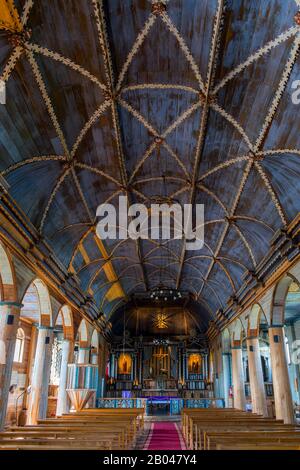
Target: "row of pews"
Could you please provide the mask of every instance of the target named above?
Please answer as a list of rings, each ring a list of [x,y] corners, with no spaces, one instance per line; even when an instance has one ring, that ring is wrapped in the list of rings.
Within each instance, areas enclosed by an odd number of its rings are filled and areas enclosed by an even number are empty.
[[[49,419],[42,419],[38,420],[37,425],[30,425],[22,427],[13,426],[6,431],[0,433],[0,450],[115,450],[130,449],[134,444],[138,432],[142,431],[144,424],[144,408],[133,408],[131,409],[86,409],[73,413],[67,414],[57,418]]]
[[[194,450],[300,450],[300,426],[284,424],[282,420],[278,420],[267,418],[247,412],[235,409],[212,409],[184,409],[182,412],[182,431],[186,442],[187,448]]]

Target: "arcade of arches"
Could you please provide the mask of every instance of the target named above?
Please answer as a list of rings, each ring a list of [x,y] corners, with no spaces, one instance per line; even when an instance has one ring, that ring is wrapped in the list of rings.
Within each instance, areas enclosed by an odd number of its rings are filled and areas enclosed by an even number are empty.
[[[222,413],[243,411],[240,416],[274,426],[295,425],[300,419],[300,173],[299,156],[300,0],[223,1],[207,0],[0,0],[0,189],[0,431],[31,426],[73,418],[80,414],[127,408],[143,409],[148,424],[157,422],[157,434],[186,413],[188,424],[190,410],[226,408]],[[144,204],[147,214],[152,214],[152,204],[184,208],[187,204],[204,206],[204,246],[191,251],[187,235],[162,240],[143,237],[98,238],[97,229],[99,204],[110,203],[117,209],[121,195],[129,205]],[[193,448],[195,437],[187,428],[172,428],[178,447],[183,440]],[[116,227],[124,229],[126,214],[116,209]],[[147,445],[155,447],[155,432]],[[175,226],[175,211],[168,213]]]
[[[226,407],[233,407],[266,416],[283,419],[285,423],[294,423],[300,411],[300,262],[293,264],[284,272],[278,273],[278,279],[263,288],[256,299],[223,328],[217,329],[216,325],[210,324],[208,341],[196,335],[194,330],[169,335],[168,330],[173,328],[167,324],[164,330],[134,336],[130,329],[133,321],[139,333],[150,308],[154,317],[157,311],[165,312],[166,322],[175,316],[186,315],[184,321],[189,323],[185,307],[154,307],[136,306],[129,309],[126,321],[121,323],[126,333],[118,336],[118,327],[114,335],[111,329],[106,330],[96,321],[81,317],[80,313],[69,304],[62,301],[45,281],[38,278],[12,254],[3,242],[0,246],[1,298],[0,360],[1,368],[1,426],[15,424],[17,419],[22,423],[33,424],[40,418],[57,416],[69,412],[71,408],[94,407],[105,398],[147,397],[164,395],[193,400],[223,401]],[[75,365],[81,365],[90,370],[85,373]],[[83,376],[73,378],[76,371]]]

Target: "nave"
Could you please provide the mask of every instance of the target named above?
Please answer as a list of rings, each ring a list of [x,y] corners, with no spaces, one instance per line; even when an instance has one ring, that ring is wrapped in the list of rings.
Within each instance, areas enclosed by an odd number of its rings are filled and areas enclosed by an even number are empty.
[[[300,426],[284,424],[283,420],[276,420],[234,409],[183,409],[181,420],[166,420],[145,421],[145,409],[136,409],[126,410],[122,409],[108,410],[91,409],[66,415],[53,419],[38,420],[38,424],[21,427],[12,427],[7,431],[0,434],[0,450],[7,450],[135,450],[155,451],[160,450],[200,450],[204,451],[219,450],[300,450]]]
[[[0,0],[0,449],[173,450],[298,449],[298,427],[300,423],[300,164],[299,120],[300,92],[300,0]]]

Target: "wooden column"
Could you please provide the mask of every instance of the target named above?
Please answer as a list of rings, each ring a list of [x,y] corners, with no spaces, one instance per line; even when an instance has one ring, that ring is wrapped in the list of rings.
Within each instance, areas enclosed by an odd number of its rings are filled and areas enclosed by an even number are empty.
[[[104,397],[106,392],[106,385],[105,381],[106,371],[107,348],[107,346],[105,342],[104,342],[101,349],[100,348],[100,353],[99,358],[100,356],[99,365],[99,378],[100,384],[99,397]]]
[[[103,359],[103,379],[104,377],[103,386],[103,397],[105,397],[107,393],[106,370],[107,366],[109,362],[109,355],[110,357],[109,346],[108,344],[105,340],[104,344]],[[109,375],[109,370],[108,371],[108,377]],[[109,367],[107,368],[109,369]]]
[[[114,363],[114,378],[118,379],[117,378],[119,372],[118,367],[119,354],[118,352],[115,356]]]
[[[204,371],[206,379],[207,381],[209,377],[208,376],[208,354],[204,354],[203,359],[204,357]]]
[[[66,390],[67,384],[68,363],[72,361],[70,357],[72,352],[73,347],[73,343],[68,339],[64,339],[62,345],[62,354],[60,374],[60,379],[58,391],[57,404],[56,415],[60,416],[61,415],[69,412],[69,400],[68,395]]]
[[[137,360],[137,352],[135,351],[133,355],[133,376],[132,374],[133,380],[135,383],[138,382],[138,369],[137,365],[138,367]]]
[[[182,363],[181,359],[182,349],[180,348],[179,347],[177,351],[178,365],[178,380],[181,384],[182,380]]]
[[[202,358],[201,365],[201,371],[203,380],[207,380],[205,368],[205,356],[203,355],[201,355],[201,360]]]
[[[241,347],[233,347],[232,350],[232,370],[233,386],[234,408],[245,410],[246,406],[245,388],[244,379],[243,365],[242,360],[242,351]]]
[[[139,379],[139,383],[143,388],[143,349],[141,348],[139,349],[138,362],[138,367]]]
[[[278,419],[283,419],[286,424],[294,423],[294,417],[293,404],[290,386],[285,348],[285,338],[283,326],[269,327],[270,350],[273,382],[276,417]]]
[[[260,354],[259,341],[258,337],[248,337],[246,340],[247,345],[249,374],[251,394],[252,404],[252,412],[268,417],[267,404],[265,390],[262,367]]]
[[[183,354],[183,379],[185,383],[188,379],[188,361],[187,354],[185,351]]]
[[[38,326],[38,334],[36,350],[31,384],[32,388],[29,399],[28,418],[28,424],[36,424],[37,419],[43,419],[47,417],[48,397],[48,392],[50,373],[51,359],[53,336],[53,328],[45,326]]]
[[[14,302],[0,302],[0,431],[4,427],[6,415],[8,399],[12,370],[18,324],[19,323],[20,311],[22,305]]]
[[[229,397],[230,377],[230,353],[222,353],[223,373],[223,377],[224,395],[225,407],[229,407]]]
[[[110,354],[110,377],[113,378],[115,377],[115,355],[112,351]]]

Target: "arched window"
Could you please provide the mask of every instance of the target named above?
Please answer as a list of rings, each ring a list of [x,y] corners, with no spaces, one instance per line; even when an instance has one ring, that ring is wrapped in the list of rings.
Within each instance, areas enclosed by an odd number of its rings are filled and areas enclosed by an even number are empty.
[[[18,363],[22,363],[23,359],[24,349],[25,340],[25,336],[24,332],[22,328],[19,328],[17,331],[16,341],[15,348],[14,358],[14,362]]]

